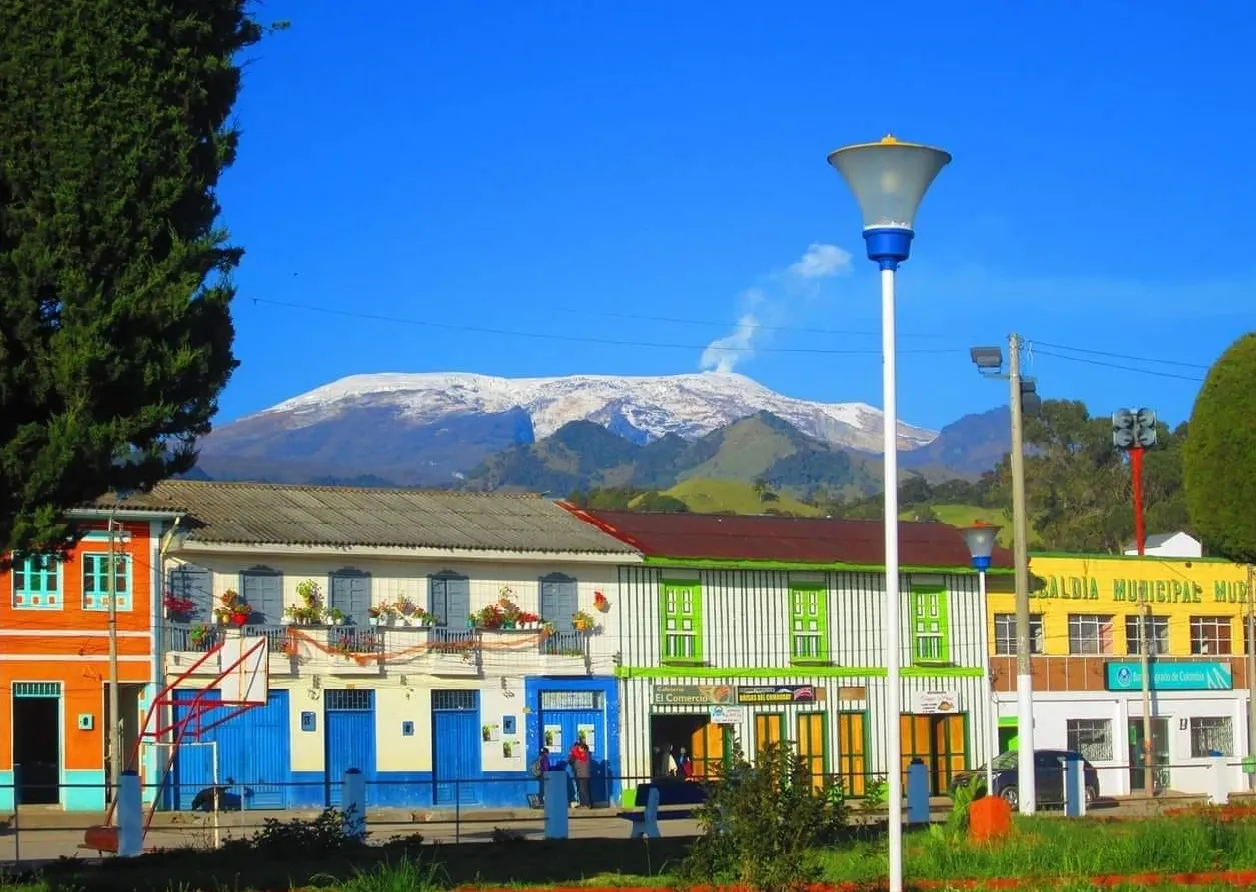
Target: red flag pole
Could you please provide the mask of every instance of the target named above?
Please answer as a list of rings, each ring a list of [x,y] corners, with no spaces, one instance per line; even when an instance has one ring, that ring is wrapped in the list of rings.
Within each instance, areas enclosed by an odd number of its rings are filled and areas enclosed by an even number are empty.
[[[1146,539],[1144,509],[1143,478],[1143,466],[1144,448],[1136,445],[1129,449],[1131,468],[1137,554],[1144,557]]]

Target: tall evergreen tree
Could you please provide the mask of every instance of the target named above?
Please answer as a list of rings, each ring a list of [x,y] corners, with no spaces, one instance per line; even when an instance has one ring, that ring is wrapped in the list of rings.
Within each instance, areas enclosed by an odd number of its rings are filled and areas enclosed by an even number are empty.
[[[239,133],[228,121],[240,86],[239,52],[263,36],[245,0],[0,0],[0,393],[0,549],[55,548],[74,532],[64,521],[64,511],[113,491],[142,489],[195,464],[194,440],[208,432],[219,394],[234,368],[230,275],[243,255],[219,226],[216,190],[221,172],[235,159]]]

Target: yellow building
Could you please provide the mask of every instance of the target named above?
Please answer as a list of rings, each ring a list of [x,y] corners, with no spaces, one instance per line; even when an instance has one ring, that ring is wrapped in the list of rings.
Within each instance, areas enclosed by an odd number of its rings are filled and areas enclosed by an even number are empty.
[[[1248,567],[1215,559],[1192,557],[1039,554],[1031,556],[1031,638],[1036,749],[1071,749],[1083,753],[1098,769],[1102,795],[1119,795],[1144,788],[1142,761],[1144,701],[1148,701],[1156,786],[1187,792],[1208,791],[1214,752],[1239,759],[1248,753],[1247,720],[1249,697],[1245,650],[1248,609]],[[987,610],[992,672],[1003,748],[1016,748],[1015,596],[1011,593],[990,592]],[[1232,766],[1231,789],[1246,788],[1240,766]],[[1149,670],[1144,675],[1141,658],[1141,635],[1146,635]]]

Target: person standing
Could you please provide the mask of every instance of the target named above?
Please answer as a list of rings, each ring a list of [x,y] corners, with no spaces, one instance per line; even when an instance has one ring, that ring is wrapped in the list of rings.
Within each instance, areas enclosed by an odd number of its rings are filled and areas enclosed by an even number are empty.
[[[550,769],[549,751],[547,747],[542,747],[537,758],[532,766],[531,772],[538,780],[538,802],[541,808],[544,806],[545,796],[545,788],[546,782],[545,775]]]
[[[569,754],[569,760],[576,783],[578,796],[577,807],[591,808],[591,752],[582,734],[573,746]]]

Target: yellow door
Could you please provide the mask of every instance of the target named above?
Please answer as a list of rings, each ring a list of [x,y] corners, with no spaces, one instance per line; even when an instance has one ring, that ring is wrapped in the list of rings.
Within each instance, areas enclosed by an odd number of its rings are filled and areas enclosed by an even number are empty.
[[[826,764],[825,737],[824,729],[826,714],[821,712],[800,713],[797,717],[797,736],[798,754],[802,759],[812,779],[812,784],[815,789],[822,789],[825,783]]]
[[[756,756],[760,754],[767,745],[780,742],[784,736],[784,726],[783,715],[778,713],[761,713],[755,715],[755,734],[754,751]]]
[[[950,715],[937,718],[934,728],[934,763],[929,766],[933,779],[933,792],[938,793],[949,789],[951,781],[956,773],[962,772],[966,768],[965,737],[965,721],[963,715]]]
[[[923,762],[932,777],[933,773],[933,731],[932,716],[904,714],[900,720],[900,726],[902,746],[901,761],[901,772],[903,789],[906,790],[908,770],[913,759],[918,758]]]
[[[690,751],[694,765],[694,778],[716,777],[725,758],[723,726],[709,722],[692,733]]]
[[[839,770],[845,794],[854,797],[863,797],[866,788],[865,715],[861,712],[847,712],[839,714],[838,732],[839,736]]]

